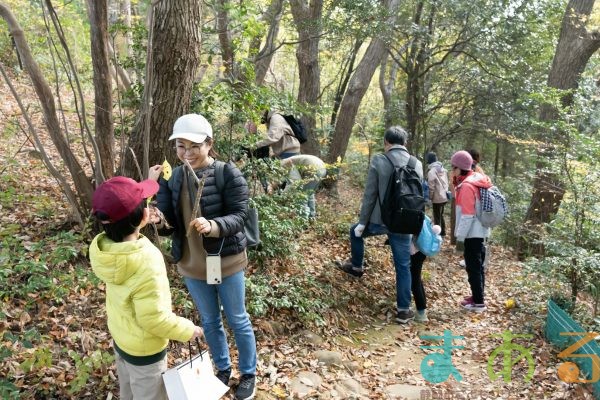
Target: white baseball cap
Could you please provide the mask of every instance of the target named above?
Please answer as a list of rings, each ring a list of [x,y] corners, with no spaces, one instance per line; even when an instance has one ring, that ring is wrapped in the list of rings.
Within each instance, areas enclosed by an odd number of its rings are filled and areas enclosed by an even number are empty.
[[[172,136],[170,136],[168,140],[179,139],[177,138],[186,139],[195,143],[201,143],[205,141],[207,137],[212,138],[212,128],[209,122],[201,114],[187,114],[178,118],[174,124]]]

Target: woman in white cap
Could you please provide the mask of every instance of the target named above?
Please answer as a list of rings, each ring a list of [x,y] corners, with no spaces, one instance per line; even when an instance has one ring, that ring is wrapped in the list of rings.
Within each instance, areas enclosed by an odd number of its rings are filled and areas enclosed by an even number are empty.
[[[157,207],[161,212],[156,214],[154,220],[161,234],[172,234],[172,255],[200,314],[203,328],[213,360],[218,371],[216,375],[223,383],[228,384],[232,369],[229,350],[221,314],[221,305],[238,347],[240,380],[236,393],[236,399],[253,399],[255,394],[256,357],[256,343],[252,326],[245,307],[245,282],[244,271],[248,263],[246,248],[247,243],[243,228],[248,206],[248,186],[241,172],[232,164],[214,160],[217,155],[213,149],[212,126],[203,116],[196,114],[187,114],[176,120],[171,137],[179,160],[189,163],[195,175],[185,166],[176,166],[169,180],[159,179],[160,189],[157,196]],[[193,215],[198,182],[204,180],[197,214]],[[218,163],[222,163],[222,187],[218,188],[215,170]]]

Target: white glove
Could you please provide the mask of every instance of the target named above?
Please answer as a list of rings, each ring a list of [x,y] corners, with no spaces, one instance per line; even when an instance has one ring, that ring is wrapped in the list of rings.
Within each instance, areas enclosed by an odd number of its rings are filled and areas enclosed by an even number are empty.
[[[354,232],[356,237],[361,237],[365,228],[365,225],[361,224],[359,224],[355,227]]]

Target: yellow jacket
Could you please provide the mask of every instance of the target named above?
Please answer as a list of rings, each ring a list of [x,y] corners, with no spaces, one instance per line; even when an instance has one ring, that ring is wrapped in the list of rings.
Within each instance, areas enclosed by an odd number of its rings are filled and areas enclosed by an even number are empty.
[[[160,251],[143,235],[137,241],[115,242],[108,238],[104,232],[95,237],[90,246],[89,255],[93,271],[106,285],[106,308],[109,332],[120,349],[133,356],[146,356],[161,352],[168,344],[168,339],[186,342],[192,337],[194,330],[194,323],[184,318],[176,316],[172,311],[171,295],[164,260]]]

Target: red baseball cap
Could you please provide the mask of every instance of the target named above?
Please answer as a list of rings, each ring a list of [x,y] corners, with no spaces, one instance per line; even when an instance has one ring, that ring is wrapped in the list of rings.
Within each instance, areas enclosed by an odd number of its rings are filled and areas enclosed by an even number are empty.
[[[134,211],[144,199],[152,196],[158,192],[159,186],[157,182],[153,180],[145,180],[139,183],[129,177],[117,176],[106,181],[97,187],[93,195],[92,204],[92,213],[101,212],[109,216],[109,222],[116,222],[126,217]]]

